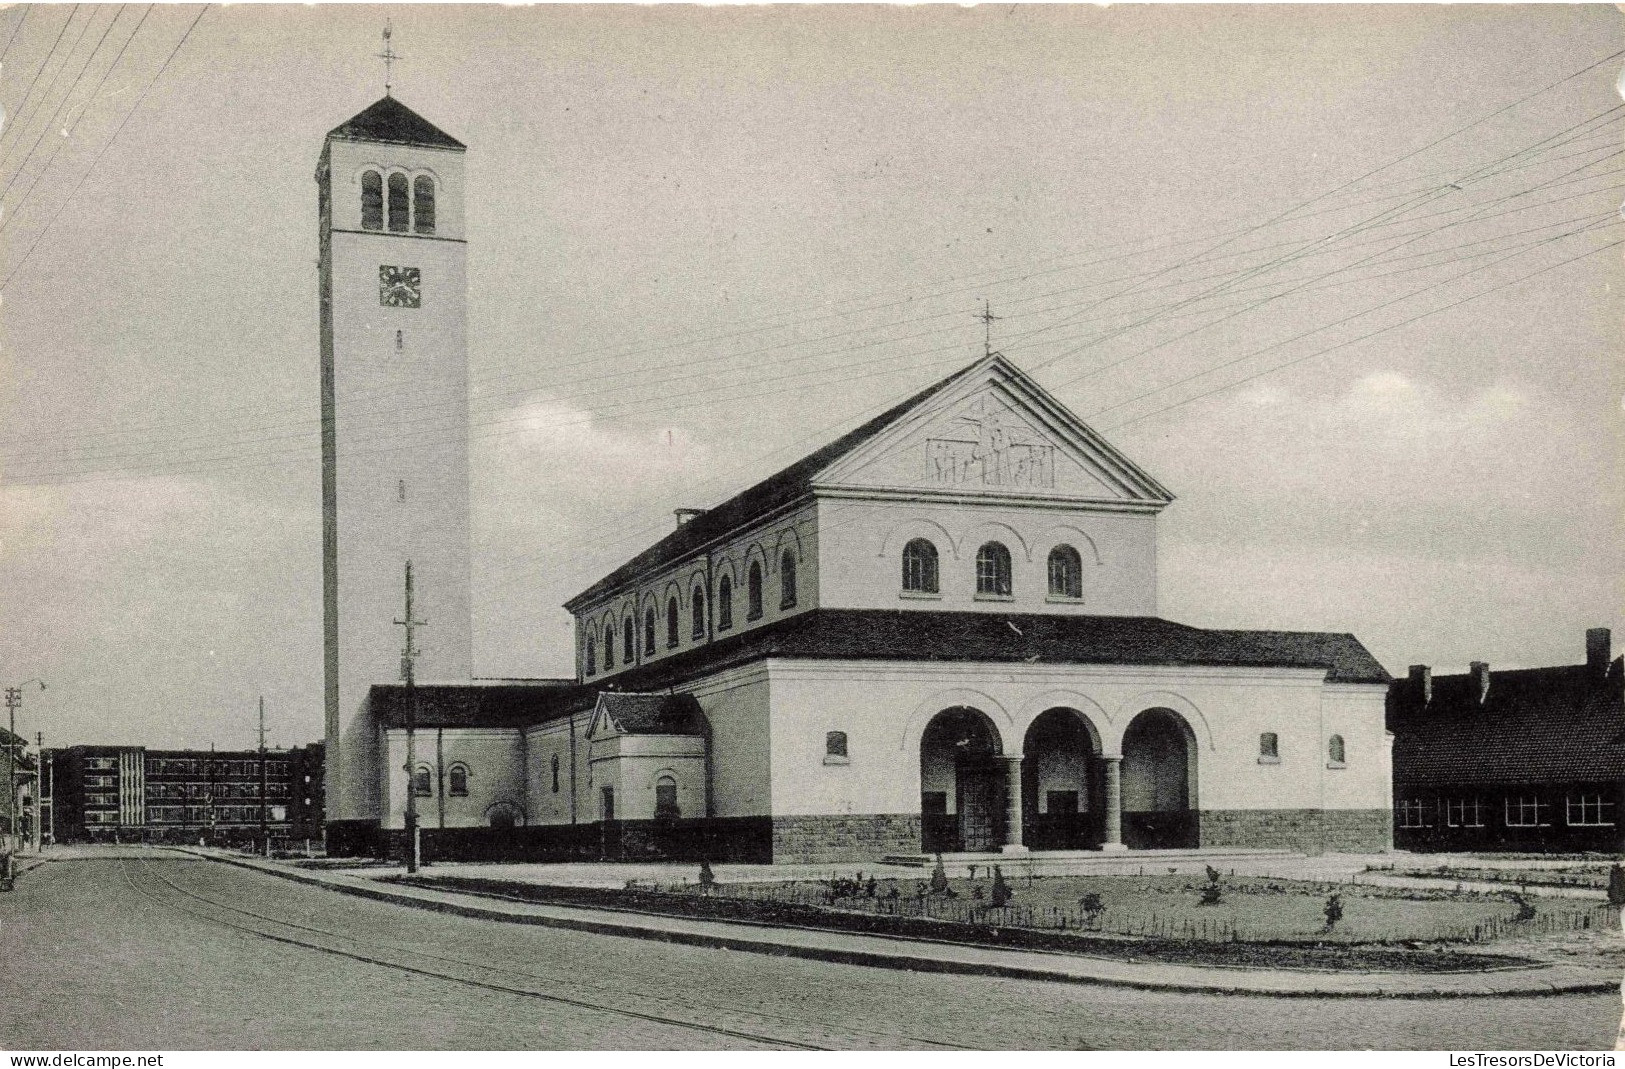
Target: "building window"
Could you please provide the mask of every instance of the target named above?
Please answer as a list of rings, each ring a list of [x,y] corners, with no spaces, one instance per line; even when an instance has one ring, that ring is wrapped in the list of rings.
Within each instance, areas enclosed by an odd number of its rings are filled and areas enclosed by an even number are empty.
[[[1259,737],[1259,759],[1261,763],[1267,762],[1271,763],[1279,761],[1278,736],[1273,732],[1263,732]]]
[[[1399,828],[1424,828],[1428,826],[1426,821],[1427,813],[1427,807],[1422,799],[1401,799],[1396,804],[1398,823]]]
[[[459,763],[451,766],[449,773],[449,792],[452,797],[465,797],[469,794],[468,787],[469,769],[464,765]]]
[[[1481,800],[1478,796],[1447,799],[1446,804],[1446,824],[1450,827],[1484,828],[1484,815]]]
[[[590,631],[585,635],[584,648],[584,658],[585,674],[590,676],[596,673],[596,638]]]
[[[791,550],[785,550],[781,557],[781,597],[780,610],[787,609],[797,606],[796,558]]]
[[[976,594],[980,597],[1009,597],[1012,593],[1011,560],[1008,549],[1002,543],[990,542],[983,545],[978,551],[976,559]]]
[[[718,586],[718,599],[716,607],[717,617],[717,629],[721,631],[731,629],[733,624],[732,615],[732,588],[731,577],[725,574],[720,578]]]
[[[1544,827],[1550,825],[1550,803],[1544,800],[1537,794],[1527,795],[1508,795],[1504,801],[1504,818],[1507,827]]]
[[[623,662],[628,665],[634,662],[636,647],[634,619],[629,615],[624,619],[623,634]]]
[[[677,647],[679,640],[679,608],[677,599],[674,594],[668,600],[666,615],[666,645],[668,649]]]
[[[655,818],[660,819],[676,819],[681,815],[677,799],[677,783],[674,777],[667,775],[661,775],[656,782]]]
[[[389,176],[387,184],[388,194],[388,229],[392,232],[406,233],[409,228],[409,185],[407,177],[400,173],[394,173]]]
[[[902,590],[909,593],[930,594],[939,594],[938,553],[933,543],[925,539],[913,539],[904,546],[902,560]]]
[[[750,565],[747,580],[747,620],[755,620],[760,619],[763,613],[762,571],[759,562],[752,561]]]
[[[554,754],[551,759],[551,789],[552,793],[558,793],[560,789],[560,761],[558,755]]]
[[[435,195],[433,179],[425,175],[416,177],[413,183],[413,220],[415,233],[422,235],[433,235],[435,231]]]
[[[1048,558],[1048,593],[1052,598],[1082,599],[1082,562],[1078,551],[1070,545],[1062,545],[1052,548]]]
[[[656,617],[654,607],[650,606],[646,609],[644,625],[644,656],[652,656],[656,649]]]
[[[1328,741],[1328,764],[1338,767],[1344,767],[1346,762],[1345,745],[1342,735],[1333,734]]]
[[[615,667],[615,630],[613,622],[606,622],[604,626],[604,668],[607,672]]]
[[[826,750],[824,760],[824,764],[845,764],[849,762],[847,733],[840,731],[831,731],[826,733]]]
[[[378,171],[368,170],[362,174],[361,186],[362,226],[364,230],[383,230],[383,194],[382,177]]]
[[[1570,826],[1614,826],[1614,802],[1599,793],[1568,794],[1566,801],[1566,823]]]
[[[412,788],[413,794],[419,797],[428,797],[433,795],[432,772],[428,765],[421,764],[416,767],[412,779]]]
[[[696,585],[692,591],[691,602],[691,637],[696,640],[702,639],[705,634],[705,595],[703,586]]]

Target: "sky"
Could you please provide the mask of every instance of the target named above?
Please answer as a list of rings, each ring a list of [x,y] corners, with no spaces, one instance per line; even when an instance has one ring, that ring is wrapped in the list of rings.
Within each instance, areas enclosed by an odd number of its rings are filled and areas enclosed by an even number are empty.
[[[1160,523],[1160,614],[1192,625],[1354,632],[1390,671],[1580,662],[1585,627],[1625,629],[1621,508],[1621,189],[1620,13],[1611,6],[792,8],[130,6],[0,9],[0,588],[0,681],[46,680],[26,694],[17,729],[50,745],[251,746],[263,694],[273,746],[319,739],[322,719],[315,165],[324,133],[382,96],[381,28],[392,21],[395,96],[467,144],[475,673],[494,677],[568,674],[572,633],[561,603],[671,528],[674,507],[711,506],[982,353],[984,300],[996,315],[991,342],[1177,495]],[[402,440],[446,431],[436,412],[399,397]]]

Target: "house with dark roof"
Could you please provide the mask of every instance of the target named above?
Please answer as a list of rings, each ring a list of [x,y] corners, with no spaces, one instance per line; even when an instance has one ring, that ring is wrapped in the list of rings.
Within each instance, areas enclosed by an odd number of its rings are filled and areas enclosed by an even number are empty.
[[[1428,666],[1416,665],[1390,688],[1387,717],[1394,738],[1395,840],[1400,848],[1430,851],[1625,851],[1620,819],[1625,810],[1625,659],[1611,657],[1610,630],[1597,627],[1586,632],[1586,659],[1583,664],[1495,671],[1485,662],[1474,662],[1466,674],[1434,675]]]
[[[962,367],[713,508],[679,509],[674,529],[573,597],[575,674],[568,680],[474,681],[470,668],[466,429],[451,418],[420,457],[368,447],[378,416],[361,398],[387,388],[430,398],[464,419],[462,144],[389,97],[329,132],[321,161],[324,515],[330,853],[372,851],[401,836],[413,811],[432,855],[587,856],[656,854],[815,862],[940,852],[1003,855],[1039,850],[1258,847],[1377,850],[1391,843],[1390,752],[1383,718],[1389,675],[1351,634],[1198,628],[1161,618],[1157,602],[1157,520],[1174,495],[1003,356],[984,347]],[[416,577],[415,600],[401,604],[401,572]],[[429,625],[404,635],[392,627],[421,615]]]

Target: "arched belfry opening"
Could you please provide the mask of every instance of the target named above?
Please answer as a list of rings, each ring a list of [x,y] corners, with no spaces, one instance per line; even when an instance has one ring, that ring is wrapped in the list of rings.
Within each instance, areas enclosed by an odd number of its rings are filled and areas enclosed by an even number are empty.
[[[1197,749],[1195,736],[1186,720],[1171,709],[1157,708],[1141,711],[1124,731],[1122,769],[1122,829],[1125,845],[1134,849],[1196,848],[1199,836],[1195,807],[1196,793]]]
[[[1022,810],[1025,825],[1023,841],[1032,850],[1072,850],[1097,848],[1103,841],[1105,801],[1100,739],[1092,723],[1079,710],[1058,707],[1045,711],[1032,722],[1024,737],[1022,771]]]
[[[1002,743],[995,725],[983,712],[965,705],[942,710],[930,721],[922,735],[920,747],[921,781],[922,847],[927,853],[996,851],[1005,840],[1005,762],[1001,761]]]

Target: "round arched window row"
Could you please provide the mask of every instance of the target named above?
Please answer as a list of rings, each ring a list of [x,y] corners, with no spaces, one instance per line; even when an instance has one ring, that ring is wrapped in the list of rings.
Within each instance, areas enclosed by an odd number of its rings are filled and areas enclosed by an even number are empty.
[[[733,626],[732,607],[732,581],[729,575],[724,574],[719,580],[718,587],[716,608],[717,620],[717,631],[729,630]]]
[[[938,551],[931,541],[921,538],[910,540],[904,547],[902,558],[902,590],[908,593],[923,594],[939,594],[939,562]]]
[[[468,788],[469,770],[465,764],[455,762],[450,768],[448,773],[449,785],[449,794],[454,797],[466,797],[469,792]]]
[[[695,640],[703,639],[705,634],[705,592],[703,586],[697,585],[693,588],[691,599],[691,638]]]
[[[1051,598],[1082,600],[1082,561],[1079,552],[1071,545],[1058,545],[1052,549],[1048,557],[1048,593]]]
[[[797,577],[796,573],[797,563],[793,550],[786,549],[781,556],[780,578],[781,582],[781,599],[780,610],[794,608],[797,603]]]
[[[668,599],[666,617],[666,645],[668,649],[676,647],[679,643],[679,609],[677,597],[673,595]]]
[[[656,613],[652,605],[646,609],[644,624],[644,656],[652,656],[656,650]]]
[[[615,648],[616,640],[614,622],[606,622],[604,626],[604,668],[607,672],[615,667]]]
[[[1009,551],[1001,542],[987,542],[979,549],[976,558],[976,595],[982,597],[1010,597],[1013,591],[1011,558]]]
[[[761,618],[763,614],[763,606],[762,571],[760,563],[756,561],[752,561],[749,567],[747,579],[747,620],[756,620]]]

